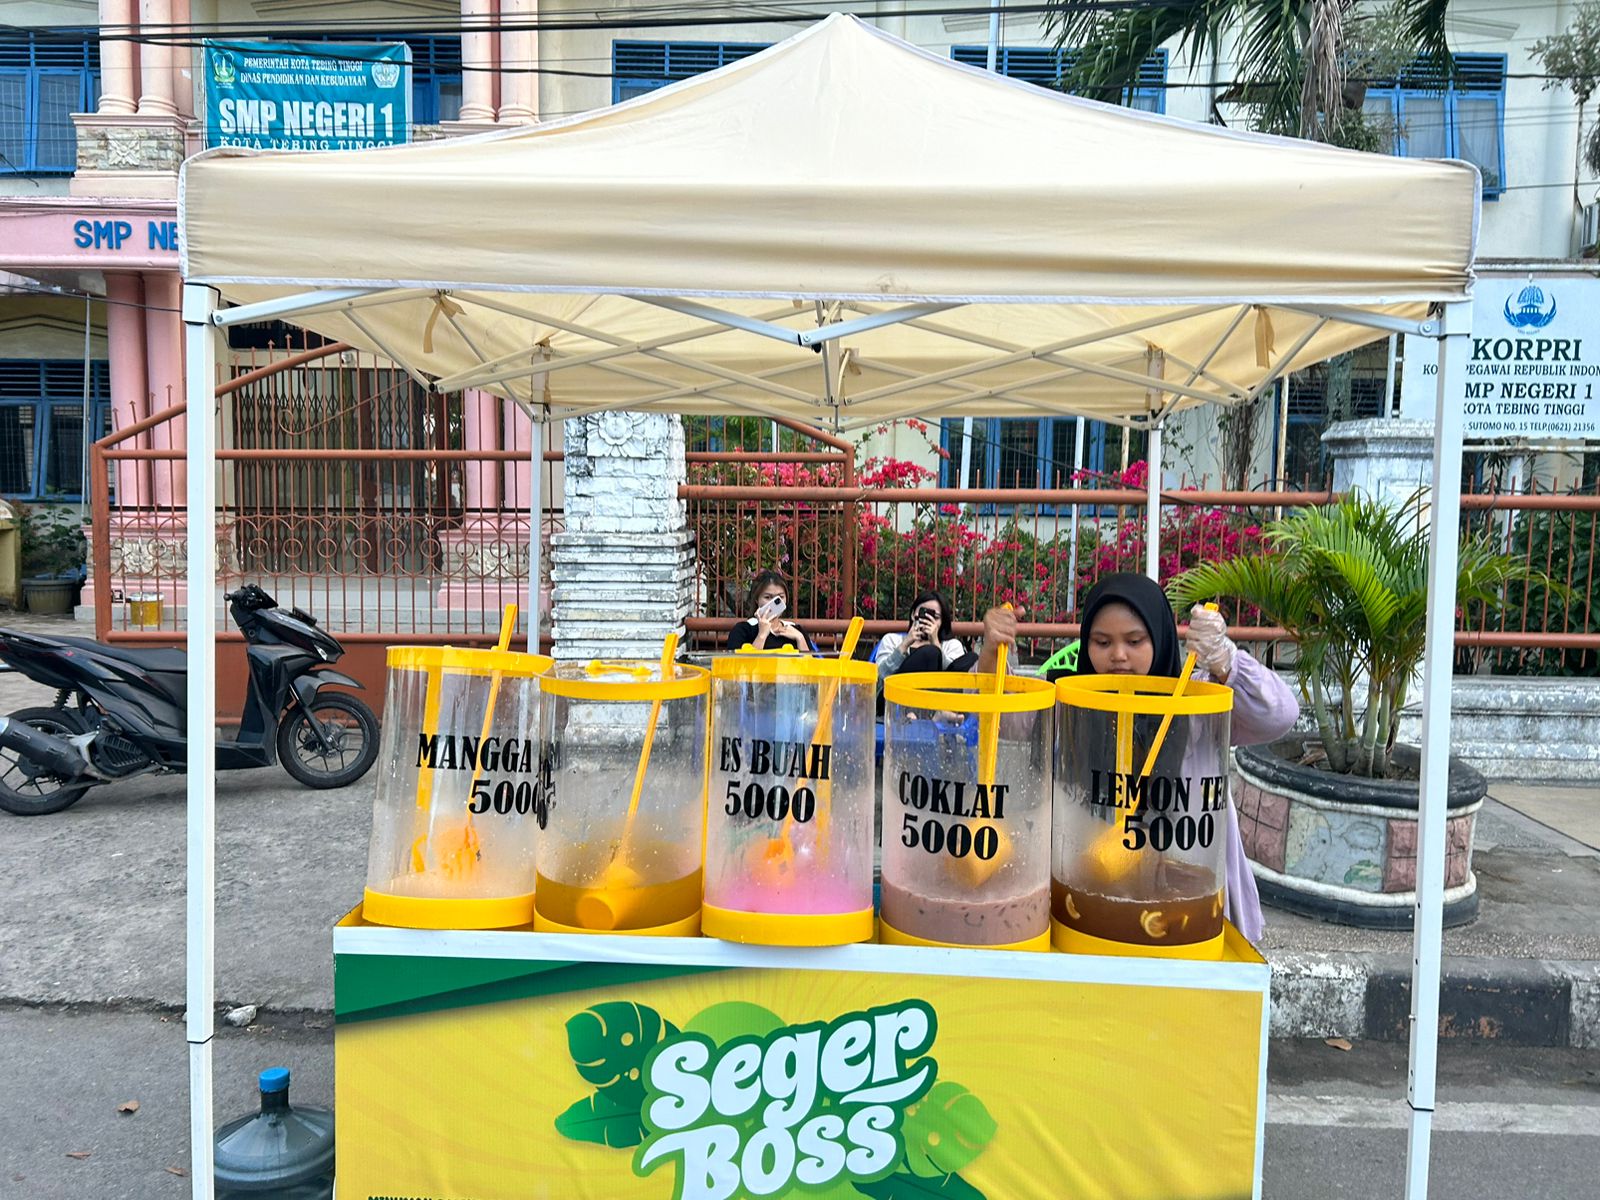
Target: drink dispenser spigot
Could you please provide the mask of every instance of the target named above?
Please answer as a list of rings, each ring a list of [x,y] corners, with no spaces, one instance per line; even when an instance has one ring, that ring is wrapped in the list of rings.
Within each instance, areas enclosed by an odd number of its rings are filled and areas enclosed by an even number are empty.
[[[1050,948],[1050,759],[1056,690],[1051,683],[1028,677],[933,672],[892,675],[885,682],[884,823],[881,880],[880,940],[887,943],[1046,951]]]
[[[552,665],[552,658],[507,651],[442,647],[391,647],[387,654],[388,678],[363,917],[378,924],[431,929],[489,929],[526,925],[533,920],[535,850],[547,813],[547,783],[538,752],[538,676]]]
[[[1072,676],[1059,680],[1051,890],[1052,936],[1056,949],[1083,953],[1220,959],[1224,934],[1231,689],[1211,683],[1131,675]]]
[[[551,767],[550,816],[538,848],[535,926],[540,931],[696,936],[700,929],[705,798],[705,758],[709,671],[675,663],[676,635],[669,637],[660,664],[628,661],[561,664],[539,679],[543,695],[541,750]]]
[[[871,940],[875,929],[872,899],[875,802],[875,667],[852,659],[850,636],[838,659],[788,654],[739,653],[715,658],[711,670],[712,715],[702,928],[705,935],[743,942],[789,945],[830,945]]]

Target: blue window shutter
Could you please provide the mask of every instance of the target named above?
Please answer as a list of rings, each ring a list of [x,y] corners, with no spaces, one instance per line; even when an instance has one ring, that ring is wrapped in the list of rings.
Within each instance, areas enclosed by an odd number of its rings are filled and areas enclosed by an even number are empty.
[[[613,44],[612,68],[613,84],[612,102],[618,103],[682,80],[722,67],[768,48],[766,43],[651,42],[616,40]]]

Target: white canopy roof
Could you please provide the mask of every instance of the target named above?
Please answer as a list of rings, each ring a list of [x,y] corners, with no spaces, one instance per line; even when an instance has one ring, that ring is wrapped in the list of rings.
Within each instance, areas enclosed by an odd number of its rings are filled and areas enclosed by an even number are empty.
[[[1433,303],[1467,296],[1480,197],[1477,170],[1466,163],[1381,157],[1193,124],[1057,94],[944,60],[838,14],[754,57],[620,105],[539,126],[381,150],[309,154],[209,151],[185,165],[181,199],[184,274],[251,308],[237,317],[276,315],[391,357],[449,389],[484,386],[559,416],[606,407],[728,414],[731,408],[849,428],[909,414],[1011,416],[1066,412],[1133,421],[1201,401],[1238,402],[1281,374],[1381,336],[1373,327],[1418,329]],[[341,293],[286,300],[314,286]]]

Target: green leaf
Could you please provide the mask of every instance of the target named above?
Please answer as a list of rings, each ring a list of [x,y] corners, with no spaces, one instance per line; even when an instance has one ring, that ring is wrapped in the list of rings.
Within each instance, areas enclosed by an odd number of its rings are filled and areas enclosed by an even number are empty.
[[[985,1200],[984,1194],[956,1174],[952,1174],[933,1178],[924,1178],[901,1170],[882,1179],[871,1182],[855,1182],[855,1189],[874,1200]]]
[[[924,1098],[907,1109],[903,1125],[906,1148],[906,1164],[914,1174],[923,1177],[950,1175],[969,1166],[994,1136],[997,1125],[983,1103],[965,1087],[952,1081],[937,1081]]]
[[[764,1007],[744,1001],[728,1001],[709,1006],[685,1023],[684,1032],[703,1034],[719,1047],[739,1036],[763,1037],[784,1026],[782,1019]]]
[[[645,1057],[666,1034],[674,1034],[678,1031],[651,1008],[630,1002],[609,1001],[595,1005],[576,1014],[566,1022],[569,1052],[580,1076],[588,1082],[602,1088],[624,1081],[638,1082]]]
[[[606,1092],[601,1091],[575,1102],[556,1118],[554,1124],[557,1131],[570,1140],[594,1143],[613,1148],[625,1148],[639,1145],[643,1139],[644,1131],[638,1106],[630,1108],[619,1104]]]

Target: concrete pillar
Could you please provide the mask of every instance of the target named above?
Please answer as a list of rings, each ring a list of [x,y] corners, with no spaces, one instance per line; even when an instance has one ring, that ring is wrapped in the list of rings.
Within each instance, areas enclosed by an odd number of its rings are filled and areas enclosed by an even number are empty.
[[[682,631],[693,597],[694,542],[677,489],[686,477],[684,433],[679,417],[617,412],[568,419],[565,423],[565,530],[552,538],[554,654],[564,659],[656,657],[667,633]]]
[[[1321,438],[1333,465],[1332,489],[1336,492],[1360,490],[1397,507],[1419,488],[1432,487],[1432,472],[1433,423],[1402,419],[1371,419],[1333,423]]]
[[[501,494],[507,507],[520,511],[525,510],[531,498],[531,486],[529,477],[532,442],[532,421],[522,407],[504,401],[504,449],[518,451],[517,460],[502,464],[501,479]]]
[[[175,273],[151,273],[144,276],[146,304],[145,338],[152,414],[183,400],[186,393],[182,349],[181,294],[180,281]],[[162,460],[151,463],[154,501],[158,508],[182,507],[186,496],[186,470],[183,462]],[[157,449],[184,449],[186,445],[186,422],[179,418],[158,424],[151,431],[151,447]]]
[[[470,450],[500,450],[500,408],[505,402],[495,395],[480,391],[467,391],[463,397],[466,448]],[[467,462],[463,464],[465,471],[464,488],[465,506],[469,513],[498,509],[500,505],[500,471],[504,464]]]
[[[170,46],[169,53],[171,58],[174,102],[177,113],[184,116],[194,116],[194,84],[193,65],[196,60],[197,50],[191,46]],[[172,25],[179,30],[188,31],[191,24],[191,0],[170,0]],[[184,40],[193,40],[186,36]]]
[[[139,21],[141,28],[161,40],[144,42],[141,47],[141,88],[138,107],[139,114],[173,115],[177,112],[173,90],[174,49],[165,38],[170,35],[172,20],[171,0],[139,0]]]
[[[118,36],[100,38],[101,90],[98,111],[107,114],[132,114],[136,109],[137,80],[136,45],[126,37],[131,34],[135,25],[135,0],[99,0],[99,23],[102,30],[108,30]]]
[[[494,90],[494,44],[496,36],[493,32],[468,32],[473,29],[482,30],[489,24],[494,13],[494,0],[462,0],[461,13],[463,21],[462,46],[463,73],[462,96],[458,119],[463,122],[493,122],[496,117]]]
[[[139,275],[107,273],[105,277],[107,300],[107,340],[109,360],[110,392],[114,429],[123,429],[148,415],[142,290]],[[123,461],[117,464],[114,503],[120,509],[145,508],[151,503],[149,464],[136,461]],[[148,445],[148,435],[141,435],[134,444]]]
[[[531,123],[537,120],[538,98],[537,84],[538,76],[533,70],[538,64],[537,33],[530,29],[512,30],[500,32],[501,101],[498,121],[509,124]],[[537,17],[537,0],[500,0],[500,12],[502,24],[527,24]]]

